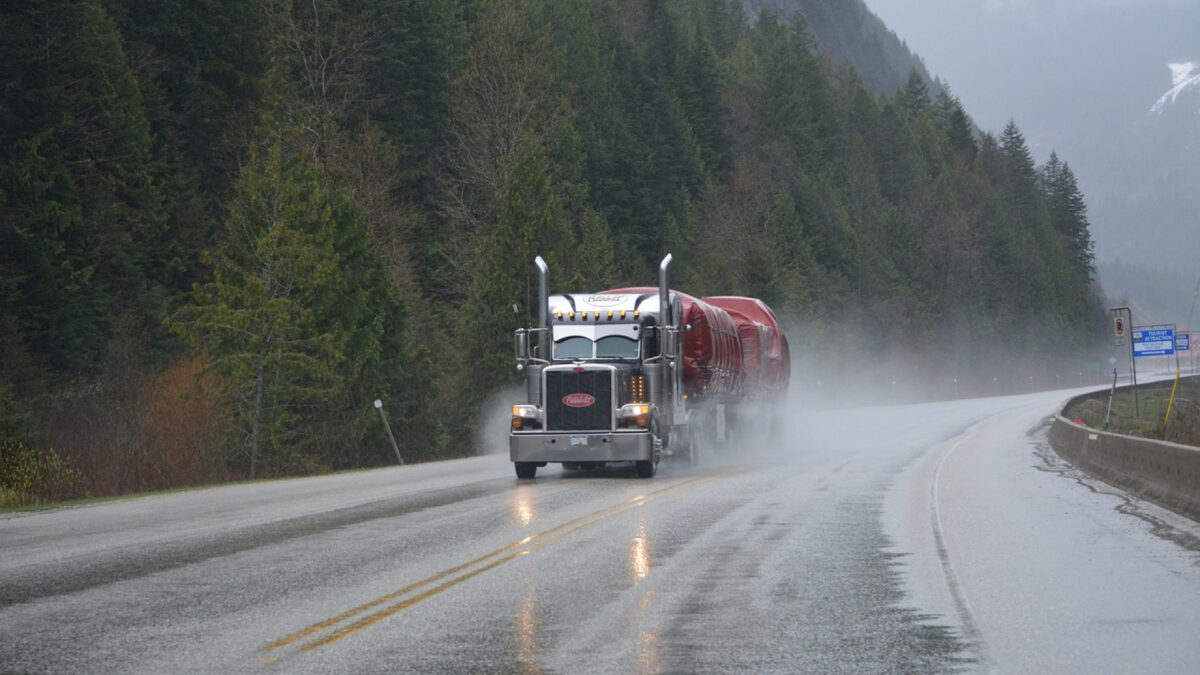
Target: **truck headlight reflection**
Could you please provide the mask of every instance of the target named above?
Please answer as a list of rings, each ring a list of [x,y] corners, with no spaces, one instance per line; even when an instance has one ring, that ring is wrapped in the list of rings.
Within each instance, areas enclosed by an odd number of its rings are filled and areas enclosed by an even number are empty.
[[[636,536],[633,539],[630,553],[631,563],[631,568],[635,579],[640,580],[648,577],[650,570],[650,557],[649,540],[644,525],[639,525]]]
[[[520,486],[514,491],[513,504],[513,518],[522,525],[529,525],[535,517],[535,513],[534,506],[528,486]]]
[[[517,640],[519,647],[519,653],[518,658],[523,667],[523,671],[530,675],[539,675],[542,671],[538,658],[540,651],[539,624],[534,599],[531,595],[526,597],[517,616]]]

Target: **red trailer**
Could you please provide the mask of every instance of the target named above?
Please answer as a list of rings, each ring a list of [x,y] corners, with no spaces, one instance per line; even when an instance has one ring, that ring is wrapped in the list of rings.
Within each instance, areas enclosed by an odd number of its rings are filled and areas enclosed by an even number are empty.
[[[680,298],[682,306],[682,323],[691,329],[684,332],[682,340],[683,380],[685,393],[691,396],[714,397],[734,397],[742,395],[743,348],[737,323],[727,311],[688,294],[673,290],[670,292]],[[604,295],[619,294],[645,294],[657,296],[659,289],[650,287],[630,287],[601,291]]]
[[[775,314],[764,302],[756,298],[733,296],[712,296],[701,299],[712,306],[725,310],[736,322],[743,350],[742,363],[743,391],[748,398],[781,398],[786,394],[790,377],[790,354],[788,342]]]

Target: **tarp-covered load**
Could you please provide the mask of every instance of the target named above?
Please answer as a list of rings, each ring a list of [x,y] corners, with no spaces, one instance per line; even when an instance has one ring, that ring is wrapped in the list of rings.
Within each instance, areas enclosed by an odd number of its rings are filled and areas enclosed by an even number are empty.
[[[787,392],[790,376],[790,352],[786,337],[774,313],[764,302],[755,298],[732,296],[712,296],[701,299],[712,306],[724,309],[735,321],[743,350],[742,363],[743,393],[750,398],[780,398]]]
[[[672,289],[671,293],[680,299],[682,307],[682,325],[692,327],[683,333],[681,343],[684,390],[686,394],[710,397],[737,395],[742,393],[742,347],[738,326],[728,312],[687,294]],[[658,296],[658,289],[650,287],[632,287],[603,291],[602,294],[630,294]]]

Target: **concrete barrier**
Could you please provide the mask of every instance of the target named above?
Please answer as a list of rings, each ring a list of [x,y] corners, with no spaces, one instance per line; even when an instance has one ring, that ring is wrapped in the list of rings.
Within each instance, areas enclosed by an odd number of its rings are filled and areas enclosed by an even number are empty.
[[[1200,522],[1200,448],[1186,445],[1107,432],[1078,424],[1064,417],[1064,412],[1080,401],[1097,395],[1093,393],[1071,399],[1057,412],[1049,433],[1049,440],[1056,453],[1081,469],[1113,485]]]

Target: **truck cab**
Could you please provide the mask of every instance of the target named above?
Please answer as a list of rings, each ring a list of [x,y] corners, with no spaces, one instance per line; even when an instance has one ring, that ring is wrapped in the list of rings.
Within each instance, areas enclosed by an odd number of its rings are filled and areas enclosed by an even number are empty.
[[[666,288],[666,269],[670,262],[669,254],[662,265],[660,289],[635,289],[631,292],[547,295],[544,264],[538,257],[542,288],[538,327],[517,330],[515,338],[518,367],[525,379],[525,402],[512,406],[510,456],[519,478],[533,478],[539,467],[559,462],[566,468],[592,468],[615,462],[633,462],[640,477],[653,477],[684,402],[675,355],[671,350],[677,343],[678,328],[670,319],[680,313],[662,312],[665,297],[668,311],[677,302]]]

